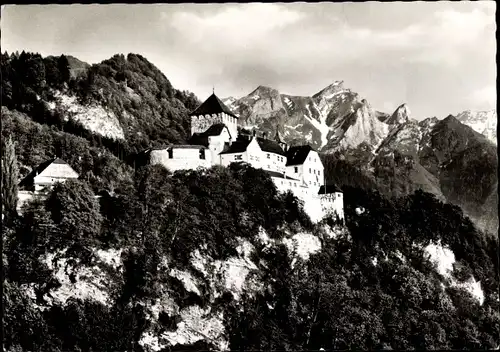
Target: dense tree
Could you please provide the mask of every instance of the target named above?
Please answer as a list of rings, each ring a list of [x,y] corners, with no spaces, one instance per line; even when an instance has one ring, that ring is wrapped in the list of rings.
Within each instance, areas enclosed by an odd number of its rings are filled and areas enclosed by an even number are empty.
[[[51,212],[51,217],[58,230],[56,234],[51,239],[47,246],[52,249],[63,249],[69,246],[69,253],[79,254],[85,256],[88,251],[90,246],[95,245],[96,239],[99,237],[102,218],[99,208],[99,203],[89,186],[84,182],[76,180],[69,180],[64,183],[56,183],[46,202],[46,209]]]
[[[5,217],[6,221],[12,221],[17,214],[18,188],[18,167],[14,143],[11,137],[3,143],[2,154],[2,182],[1,186],[2,192],[2,213]]]

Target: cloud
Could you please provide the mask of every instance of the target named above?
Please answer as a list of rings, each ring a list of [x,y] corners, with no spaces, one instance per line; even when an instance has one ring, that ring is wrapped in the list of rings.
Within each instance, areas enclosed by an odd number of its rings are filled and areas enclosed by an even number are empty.
[[[227,6],[213,16],[205,16],[202,14],[180,11],[171,15],[166,13],[163,15],[163,19],[168,20],[170,25],[179,31],[189,42],[201,44],[204,47],[216,45],[217,48],[222,49],[226,46],[231,46],[233,49],[238,48],[244,48],[250,44],[254,44],[262,40],[266,35],[275,30],[279,30],[300,20],[303,16],[302,14],[286,7],[275,4],[265,4],[251,3],[251,4]]]
[[[494,107],[496,106],[497,96],[497,90],[495,85],[490,85],[477,90],[471,94],[469,98],[471,102],[477,104],[475,105]]]
[[[391,101],[384,101],[382,105],[382,110],[388,113],[391,113],[395,111],[397,106],[398,105]]]
[[[460,11],[449,8],[434,13],[428,18],[398,30],[373,30],[367,27],[350,27],[347,23],[338,35],[348,38],[352,46],[363,52],[370,52],[388,50],[400,50],[404,59],[409,62],[443,63],[455,66],[461,61],[460,51],[472,47],[476,50],[479,39],[486,40],[491,44],[488,49],[495,45],[495,16],[478,9],[467,12]]]

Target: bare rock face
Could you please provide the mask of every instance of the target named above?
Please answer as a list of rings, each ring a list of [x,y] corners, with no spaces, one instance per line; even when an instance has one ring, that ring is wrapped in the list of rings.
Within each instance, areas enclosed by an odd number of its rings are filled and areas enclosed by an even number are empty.
[[[389,125],[400,125],[409,121],[411,113],[409,108],[406,104],[402,104],[397,108],[391,116],[391,117],[384,122],[388,124]]]
[[[277,90],[267,87],[260,86],[248,95],[239,99],[230,97],[223,100],[239,117],[239,123],[242,128],[252,129],[254,128],[273,136],[277,130],[281,132],[286,142],[292,145],[307,143],[317,149],[323,148],[327,145],[329,136],[332,131],[332,126],[345,116],[355,111],[354,107],[360,104],[358,94],[344,87],[342,81],[336,81],[312,96],[295,96],[284,94],[280,94]]]
[[[370,104],[364,99],[354,108],[357,109],[342,119],[339,119],[333,127],[333,132],[329,140],[330,150],[356,148],[362,144],[366,144],[374,151],[387,135],[388,131],[388,126],[378,120]]]
[[[224,103],[229,103],[229,105],[240,118],[239,122],[242,127],[252,128],[261,124],[266,120],[274,116],[279,115],[283,108],[281,98],[279,92],[275,89],[263,86],[260,86],[248,95],[238,100],[230,99],[224,99]]]
[[[482,111],[475,111],[467,110],[457,115],[457,120],[466,125],[470,127],[477,132],[483,135],[494,144],[497,144],[497,115],[496,110]]]

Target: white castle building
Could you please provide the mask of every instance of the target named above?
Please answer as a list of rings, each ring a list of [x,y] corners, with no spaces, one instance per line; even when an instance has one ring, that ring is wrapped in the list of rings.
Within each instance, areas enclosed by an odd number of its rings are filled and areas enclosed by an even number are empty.
[[[255,133],[238,135],[237,122],[237,116],[213,93],[209,98],[190,114],[191,118],[191,137],[188,145],[173,145],[160,149],[150,149],[145,151],[150,163],[157,163],[161,164],[173,172],[183,169],[195,169],[199,167],[204,167],[208,168],[214,165],[226,166],[234,162],[245,162],[256,168],[261,168],[267,172],[280,192],[285,192],[289,190],[300,199],[304,200],[304,207],[313,220],[318,220],[328,213],[335,213],[340,219],[344,219],[343,204],[343,194],[338,188],[329,185],[325,187],[324,167],[318,153],[310,145],[295,146],[289,147],[281,138],[278,131],[273,139],[268,139],[265,135],[256,137]]]

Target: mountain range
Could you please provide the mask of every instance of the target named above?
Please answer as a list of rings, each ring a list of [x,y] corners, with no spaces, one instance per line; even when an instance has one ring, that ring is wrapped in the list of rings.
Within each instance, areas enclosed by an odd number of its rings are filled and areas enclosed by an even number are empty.
[[[435,194],[439,198],[460,206],[467,215],[471,217],[480,228],[488,232],[496,233],[498,226],[497,206],[498,202],[497,190],[496,111],[465,111],[454,116],[450,115],[443,119],[432,117],[419,121],[413,118],[408,104],[402,104],[392,113],[374,110],[369,102],[350,89],[345,87],[343,81],[337,81],[311,96],[291,96],[269,87],[260,86],[246,96],[238,99],[230,97],[222,101],[238,115],[241,128],[254,129],[274,136],[277,130],[284,140],[291,145],[307,143],[320,151],[326,159],[334,157],[342,159],[361,171],[369,178],[373,179],[379,190],[386,195],[401,196],[419,189]],[[330,176],[343,170],[330,170]]]

